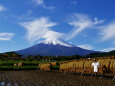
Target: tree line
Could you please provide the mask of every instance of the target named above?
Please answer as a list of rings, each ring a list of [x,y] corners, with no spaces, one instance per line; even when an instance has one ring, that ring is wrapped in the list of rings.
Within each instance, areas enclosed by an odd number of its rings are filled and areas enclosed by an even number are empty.
[[[15,57],[13,58],[20,57],[18,59],[29,60],[29,61],[36,60],[50,60],[48,61],[55,60],[71,60],[78,59],[91,58],[102,57],[106,57],[115,56],[115,50],[109,52],[105,52],[93,53],[83,56],[82,56],[75,54],[77,55],[67,56],[46,56],[36,55],[34,56],[30,55],[24,56],[19,54],[15,52],[11,52],[1,53],[0,55],[0,59],[9,59],[9,57]]]

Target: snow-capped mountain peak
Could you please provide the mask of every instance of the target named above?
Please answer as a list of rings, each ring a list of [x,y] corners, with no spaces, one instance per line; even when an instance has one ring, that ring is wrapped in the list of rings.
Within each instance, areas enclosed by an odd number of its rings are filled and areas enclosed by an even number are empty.
[[[51,45],[49,44],[56,45],[61,45],[69,47],[76,47],[74,45],[70,44],[63,40],[59,39],[47,39],[41,43],[46,44]]]
[[[27,55],[25,56],[30,55],[36,56],[34,55],[49,56],[64,56],[79,55],[86,55],[92,53],[96,52],[94,51],[92,51],[80,48],[76,46],[70,44],[65,41],[64,41],[60,39],[56,39],[52,38],[54,39],[47,39],[41,43],[35,45],[31,47],[17,51],[15,52],[22,55]]]

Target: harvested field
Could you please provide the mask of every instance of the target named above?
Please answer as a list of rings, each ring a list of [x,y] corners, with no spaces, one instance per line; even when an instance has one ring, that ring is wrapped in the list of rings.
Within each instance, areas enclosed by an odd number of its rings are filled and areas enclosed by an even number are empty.
[[[39,64],[40,71],[41,70],[43,70],[50,71],[51,67],[51,63],[43,63]]]
[[[85,74],[83,73],[89,74],[93,73],[93,67],[91,66],[94,61],[91,59],[86,60],[88,59],[86,59],[82,60],[84,59],[80,60],[75,60],[71,61],[73,60],[66,62],[68,61],[62,62],[60,64],[60,72],[71,72],[71,73],[73,72],[76,73],[74,72],[78,73]],[[106,59],[102,58],[101,59],[97,59],[97,62],[99,62],[99,68],[97,69],[99,69],[98,73],[102,74],[100,75],[107,74],[111,74],[115,76],[115,59],[113,58],[109,59],[111,58]]]
[[[113,80],[110,78],[101,78],[93,76],[94,77],[86,76],[82,76],[78,75],[66,74],[57,72],[53,72],[37,71],[0,71],[0,86],[115,86],[115,80]]]

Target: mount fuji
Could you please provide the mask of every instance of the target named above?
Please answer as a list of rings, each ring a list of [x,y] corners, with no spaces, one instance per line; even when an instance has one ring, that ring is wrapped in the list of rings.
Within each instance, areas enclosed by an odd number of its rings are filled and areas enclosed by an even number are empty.
[[[60,39],[46,39],[46,40],[38,44],[28,48],[17,51],[15,52],[22,55],[35,55],[50,56],[64,56],[79,55],[83,55],[81,56],[85,55],[96,52],[97,51],[93,51],[84,49],[81,48],[68,43],[68,42],[65,41]]]

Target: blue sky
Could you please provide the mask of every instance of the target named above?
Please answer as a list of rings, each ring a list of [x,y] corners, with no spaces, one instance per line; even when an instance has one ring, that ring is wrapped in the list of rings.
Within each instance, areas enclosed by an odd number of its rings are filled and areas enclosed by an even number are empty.
[[[56,38],[60,38],[65,40],[74,45],[87,49],[93,50],[108,51],[115,50],[115,13],[114,8],[115,10],[114,0],[0,0],[0,52],[14,51],[17,50],[23,49],[34,45],[46,39]]]

